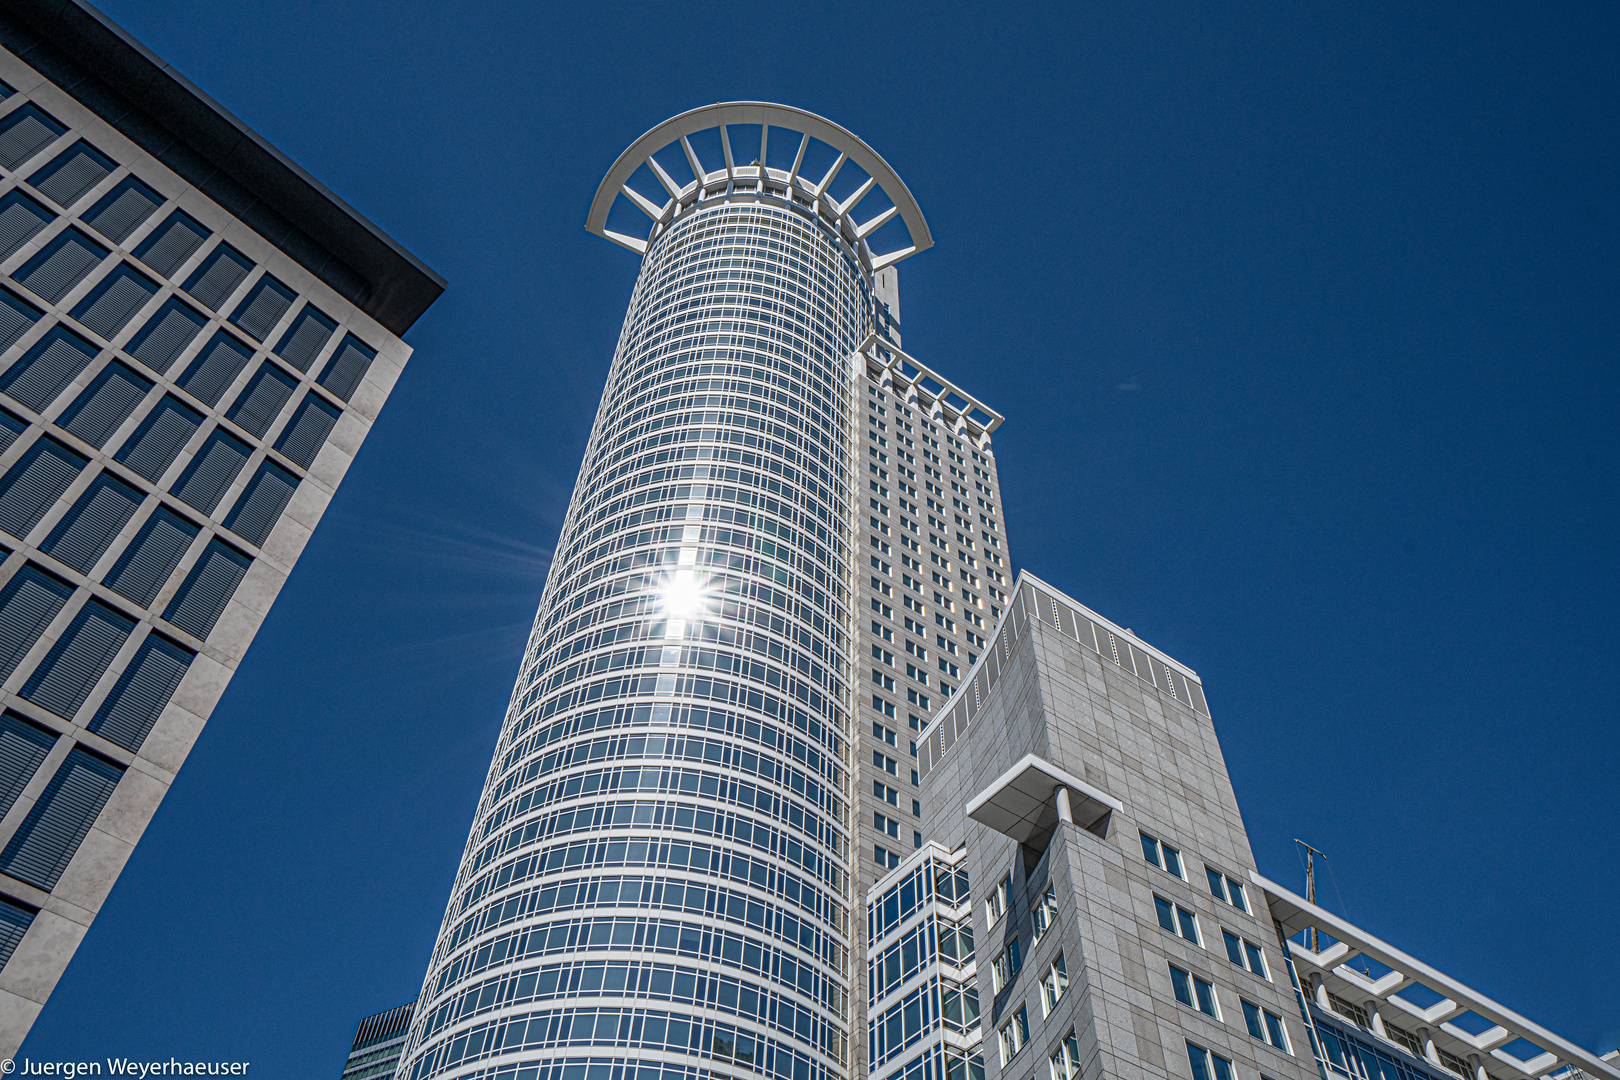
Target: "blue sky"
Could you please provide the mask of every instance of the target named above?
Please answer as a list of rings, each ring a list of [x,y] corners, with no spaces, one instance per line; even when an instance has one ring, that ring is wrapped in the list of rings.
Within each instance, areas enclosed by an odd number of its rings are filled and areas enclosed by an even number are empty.
[[[634,258],[581,228],[596,182],[626,144],[671,113],[720,99],[776,99],[820,112],[861,134],[901,172],[927,215],[938,246],[901,267],[906,348],[1008,415],[996,439],[1012,558],[1201,672],[1262,873],[1298,885],[1297,836],[1327,852],[1326,905],[1579,1044],[1604,1052],[1620,1040],[1612,992],[1620,889],[1616,725],[1616,286],[1620,9],[1603,5],[668,5],[107,0],[109,14],[447,277],[452,287],[408,336],[417,353],[223,701],[25,1047],[28,1057],[215,1057],[253,1060],[253,1076],[336,1076],[356,1019],[416,994],[474,807],[636,272]]]

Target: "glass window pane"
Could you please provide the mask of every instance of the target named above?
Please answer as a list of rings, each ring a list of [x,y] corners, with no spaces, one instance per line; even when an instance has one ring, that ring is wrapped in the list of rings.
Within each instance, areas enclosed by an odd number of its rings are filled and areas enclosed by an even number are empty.
[[[1145,859],[1157,867],[1161,865],[1158,848],[1158,841],[1144,833],[1140,836]]]
[[[1288,1046],[1280,1016],[1267,1012],[1265,1016],[1267,1030],[1272,1044],[1287,1052]]]
[[[1193,1006],[1194,1002],[1189,974],[1172,966],[1170,970],[1176,1000],[1186,1005]]]
[[[1173,933],[1177,931],[1173,914],[1172,905],[1167,901],[1155,895],[1154,900],[1159,923],[1162,928]]]
[[[1254,973],[1262,977],[1268,977],[1267,971],[1261,950],[1255,945],[1245,940],[1244,947],[1247,956],[1249,969]]]
[[[1231,1062],[1218,1055],[1213,1055],[1215,1080],[1235,1080],[1235,1073]]]
[[[1224,901],[1227,897],[1224,891],[1224,879],[1222,875],[1214,870],[1206,868],[1208,883],[1213,896]]]
[[[1167,845],[1163,845],[1164,867],[1167,871],[1179,877],[1185,877],[1181,864],[1179,851]]]
[[[1187,940],[1195,944],[1199,943],[1196,925],[1196,916],[1192,913],[1183,908],[1177,907],[1180,924],[1180,934]]]
[[[1265,1036],[1261,1019],[1261,1012],[1257,1006],[1247,1001],[1243,1001],[1242,1006],[1246,1025],[1249,1033],[1252,1037],[1263,1040]]]
[[[1223,937],[1229,958],[1233,963],[1243,967],[1244,962],[1240,940],[1234,935],[1223,930]]]
[[[1195,980],[1195,986],[1198,1003],[1197,1007],[1202,1011],[1212,1016],[1216,1016],[1217,1012],[1212,985],[1201,980]]]
[[[1213,1080],[1209,1068],[1207,1051],[1188,1043],[1187,1047],[1193,1080]]]
[[[1243,887],[1239,882],[1227,879],[1231,904],[1248,913],[1249,909]]]

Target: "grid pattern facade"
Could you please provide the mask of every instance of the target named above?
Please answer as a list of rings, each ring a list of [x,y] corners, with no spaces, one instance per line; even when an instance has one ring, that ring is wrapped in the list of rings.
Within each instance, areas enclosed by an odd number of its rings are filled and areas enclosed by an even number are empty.
[[[878,367],[859,357],[865,410],[858,414],[862,451],[858,458],[856,522],[861,544],[857,553],[856,663],[859,724],[854,788],[857,897],[906,859],[933,833],[924,815],[917,745],[933,713],[947,701],[985,650],[987,629],[994,627],[1006,604],[1010,556],[1000,513],[999,484],[990,439],[949,424],[940,408],[924,406],[913,388],[897,389]],[[855,972],[857,1000],[866,998],[865,972]]]
[[[8,1056],[20,1042],[90,923],[283,584],[410,350],[305,269],[12,54],[0,49],[0,774],[0,1044]]]
[[[844,1076],[849,1063],[850,701],[852,395],[847,360],[874,325],[870,282],[846,245],[807,214],[744,197],[705,200],[658,237],[644,260],[559,546],[427,977],[402,1077],[538,1075],[577,1054],[615,1075],[757,1074],[800,1079]],[[667,600],[677,586],[701,596],[696,610],[673,611]]]

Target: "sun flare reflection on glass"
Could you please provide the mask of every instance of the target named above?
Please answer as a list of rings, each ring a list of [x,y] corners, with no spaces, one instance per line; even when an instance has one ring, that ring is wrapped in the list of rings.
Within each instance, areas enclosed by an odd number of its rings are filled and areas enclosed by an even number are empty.
[[[687,620],[703,615],[706,603],[705,589],[693,570],[680,569],[667,578],[660,591],[660,603],[663,613],[672,619]]]

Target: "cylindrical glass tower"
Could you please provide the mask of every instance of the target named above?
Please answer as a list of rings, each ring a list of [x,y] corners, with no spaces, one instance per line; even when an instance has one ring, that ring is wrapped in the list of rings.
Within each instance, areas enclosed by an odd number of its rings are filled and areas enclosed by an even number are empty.
[[[669,120],[630,148],[605,181],[587,227],[645,256],[505,723],[427,975],[400,1078],[507,1077],[529,1080],[694,1080],[704,1073],[826,1080],[850,1073],[850,826],[852,354],[879,327],[873,272],[928,243],[916,206],[882,160],[849,132],[796,109],[755,104],[712,107]],[[897,214],[907,219],[911,248],[875,257],[866,236]],[[612,201],[628,199],[653,221],[646,240],[607,228]],[[725,168],[707,171],[689,138],[718,127]],[[755,165],[737,167],[738,125],[754,125],[761,148]],[[817,183],[800,176],[808,152],[826,147],[838,157]],[[893,206],[857,225],[850,213],[875,189]],[[792,169],[769,167],[767,139],[791,137]],[[669,196],[659,205],[632,184],[653,175]],[[842,203],[831,192],[840,172],[858,185]]]

